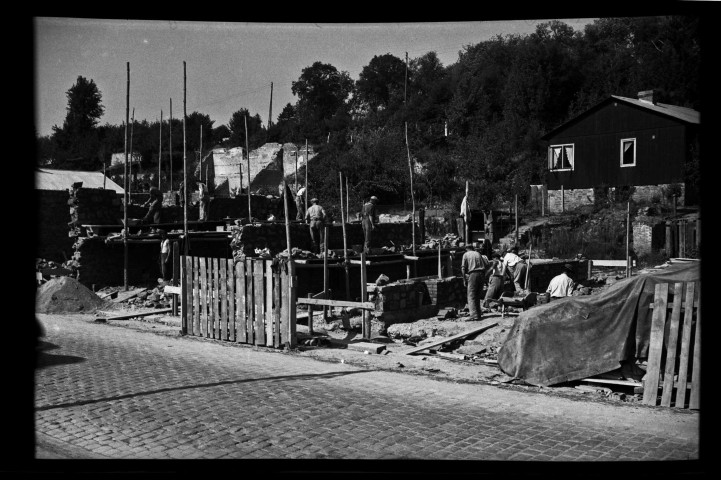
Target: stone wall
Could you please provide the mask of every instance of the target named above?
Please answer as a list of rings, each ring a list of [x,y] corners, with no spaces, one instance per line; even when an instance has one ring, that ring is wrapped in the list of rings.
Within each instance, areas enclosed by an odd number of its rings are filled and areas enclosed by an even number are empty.
[[[632,195],[632,199],[637,202],[654,203],[659,202],[666,205],[672,204],[672,200],[667,199],[667,193],[672,187],[671,183],[658,185],[636,186]],[[685,187],[682,183],[677,185],[681,188],[681,193],[677,201],[677,206],[683,206],[685,201]]]
[[[555,190],[548,190],[548,196],[547,205],[549,213],[560,213],[574,210],[579,207],[589,205],[593,205],[595,198],[593,188],[589,189],[575,189]]]
[[[106,243],[104,237],[79,237],[74,245],[75,251],[72,259],[78,263],[78,281],[89,288],[94,284],[97,289],[107,286],[118,286],[124,284],[124,248],[122,242]],[[155,243],[148,243],[140,244],[128,243],[128,285],[140,286],[154,283],[160,275],[159,254],[159,241]]]
[[[56,191],[52,190],[35,190],[36,202],[36,215],[37,238],[36,257],[57,262],[63,262],[72,257],[74,239],[69,237],[70,208],[68,204],[70,195],[67,190]]]

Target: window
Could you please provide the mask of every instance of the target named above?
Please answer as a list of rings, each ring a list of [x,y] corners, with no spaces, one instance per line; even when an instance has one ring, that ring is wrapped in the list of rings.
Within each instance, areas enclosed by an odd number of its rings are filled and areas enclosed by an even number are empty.
[[[630,138],[621,140],[620,165],[622,167],[630,167],[636,165],[636,138]]]
[[[553,145],[549,147],[549,170],[554,171],[573,170],[574,158],[574,144],[566,144],[564,145]]]

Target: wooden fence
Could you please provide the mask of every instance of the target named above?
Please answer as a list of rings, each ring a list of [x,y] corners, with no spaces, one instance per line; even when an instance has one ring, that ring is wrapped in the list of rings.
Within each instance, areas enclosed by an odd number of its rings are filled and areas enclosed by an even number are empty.
[[[644,382],[643,404],[656,405],[658,401],[658,389],[662,390],[660,406],[670,407],[672,403],[675,408],[700,409],[701,327],[701,311],[700,282],[679,283],[674,284],[669,298],[669,283],[655,285],[655,293],[646,376]],[[670,310],[670,319],[666,321]],[[686,400],[689,389],[688,404]]]
[[[684,258],[690,255],[697,254],[701,239],[700,232],[700,219],[694,220],[680,219],[666,222],[665,246],[668,257],[679,257]]]
[[[185,256],[181,258],[181,304],[183,332],[189,335],[200,336],[220,340],[280,348],[287,343],[294,347],[296,343],[296,326],[294,268],[292,263],[260,259],[247,259],[236,262],[232,259]]]

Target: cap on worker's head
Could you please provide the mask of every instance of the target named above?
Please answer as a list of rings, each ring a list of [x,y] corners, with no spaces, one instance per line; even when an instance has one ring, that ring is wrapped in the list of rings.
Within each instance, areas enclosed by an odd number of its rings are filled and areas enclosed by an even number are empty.
[[[568,264],[564,264],[564,268],[566,271],[573,272],[573,266],[567,263]]]
[[[311,201],[311,203],[318,203],[318,199],[317,198],[313,198],[309,201]]]
[[[371,196],[370,199],[370,200],[375,201],[377,202],[378,200],[379,199],[375,196]]]

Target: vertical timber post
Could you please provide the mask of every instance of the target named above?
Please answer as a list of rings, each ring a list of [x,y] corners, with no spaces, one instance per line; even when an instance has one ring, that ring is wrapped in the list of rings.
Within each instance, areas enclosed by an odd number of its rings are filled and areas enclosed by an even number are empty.
[[[365,302],[367,298],[367,289],[366,266],[365,264],[366,260],[366,256],[365,251],[361,251],[361,301]],[[362,309],[362,334],[363,338],[367,340],[370,339],[370,313],[365,310],[367,309]]]

